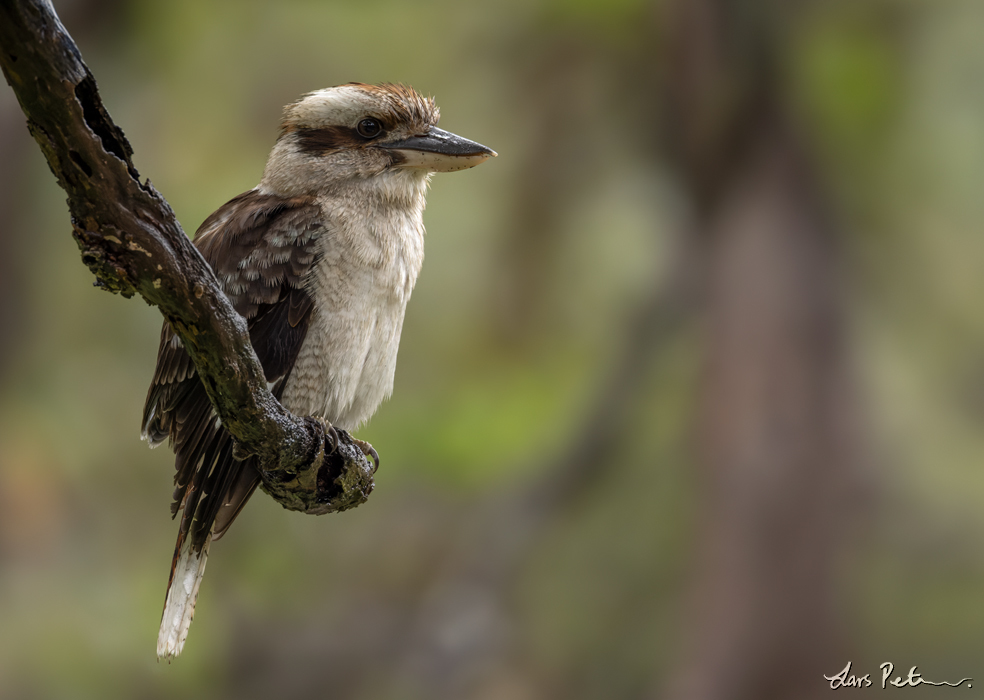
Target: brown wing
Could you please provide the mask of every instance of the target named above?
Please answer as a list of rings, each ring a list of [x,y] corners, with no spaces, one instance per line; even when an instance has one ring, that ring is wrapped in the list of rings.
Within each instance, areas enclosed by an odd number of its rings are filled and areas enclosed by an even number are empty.
[[[323,230],[320,208],[308,198],[285,199],[252,191],[237,196],[210,216],[199,229],[194,242],[215,272],[221,286],[237,311],[247,319],[252,343],[276,398],[280,397],[306,334],[313,303],[303,288],[303,279],[315,261],[315,246]],[[259,477],[253,460],[239,461],[232,456],[233,439],[221,426],[187,353],[166,322],[163,328],[157,366],[145,405],[143,427],[144,436],[154,447],[168,438],[177,456],[172,516],[183,508],[176,553],[189,534],[193,548],[199,552],[211,532],[214,540],[223,534],[256,487]]]

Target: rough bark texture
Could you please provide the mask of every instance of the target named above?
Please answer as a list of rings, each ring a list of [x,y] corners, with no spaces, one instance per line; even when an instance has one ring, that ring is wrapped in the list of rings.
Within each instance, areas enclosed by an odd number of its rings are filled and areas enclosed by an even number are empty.
[[[94,79],[50,4],[41,0],[0,0],[0,65],[27,118],[28,127],[43,152],[60,186],[67,192],[74,235],[86,263],[104,289],[129,297],[136,294],[158,307],[184,344],[225,428],[236,438],[240,455],[259,455],[265,489],[286,508],[319,514],[353,507],[365,501],[373,487],[373,467],[345,432],[327,431],[321,421],[294,416],[283,408],[267,390],[263,372],[250,344],[246,324],[230,305],[206,262],[186,237],[167,202],[147,181],[141,182],[131,160],[132,148],[103,106]]]

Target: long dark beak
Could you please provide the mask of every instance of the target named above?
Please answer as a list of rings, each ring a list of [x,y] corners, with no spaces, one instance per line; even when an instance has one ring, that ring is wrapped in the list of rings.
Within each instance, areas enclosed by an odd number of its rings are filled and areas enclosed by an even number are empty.
[[[497,155],[494,151],[478,143],[432,126],[425,134],[414,136],[400,141],[388,143],[380,143],[379,146],[391,150],[397,151],[403,160],[399,163],[400,167],[424,169],[433,172],[448,172],[471,168]]]

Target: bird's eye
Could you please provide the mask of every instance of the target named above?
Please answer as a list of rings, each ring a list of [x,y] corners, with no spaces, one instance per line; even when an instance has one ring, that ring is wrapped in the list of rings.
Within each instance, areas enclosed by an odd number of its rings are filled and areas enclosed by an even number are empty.
[[[380,122],[373,118],[367,118],[360,121],[357,126],[358,133],[363,137],[369,139],[374,138],[382,132],[382,126]]]

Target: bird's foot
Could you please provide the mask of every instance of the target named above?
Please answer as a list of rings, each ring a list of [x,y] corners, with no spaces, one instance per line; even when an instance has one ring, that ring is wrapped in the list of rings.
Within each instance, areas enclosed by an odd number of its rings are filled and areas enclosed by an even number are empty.
[[[370,443],[357,439],[351,438],[353,443],[358,446],[365,456],[372,459],[374,463],[373,474],[379,469],[379,455]]]
[[[314,420],[321,424],[326,438],[331,443],[331,447],[325,454],[331,454],[336,450],[339,443],[339,432],[332,424],[322,417],[314,416]]]
[[[340,440],[351,443],[358,447],[367,458],[371,458],[374,464],[373,473],[377,472],[379,465],[379,455],[370,443],[355,438],[347,431],[340,428],[336,428],[323,417],[315,416],[312,418],[322,425],[326,438],[331,441],[331,449],[326,451],[326,455],[336,451]]]

